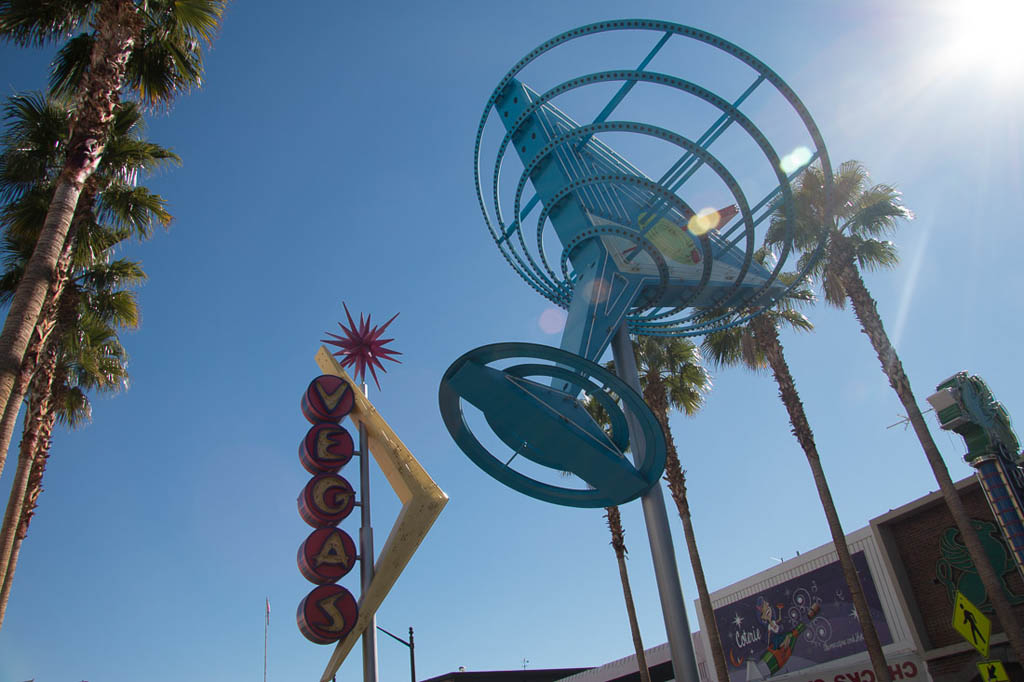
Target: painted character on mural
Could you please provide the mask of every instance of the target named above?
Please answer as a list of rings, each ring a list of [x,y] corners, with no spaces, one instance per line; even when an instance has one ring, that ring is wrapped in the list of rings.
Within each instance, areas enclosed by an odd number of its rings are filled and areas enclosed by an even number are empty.
[[[794,647],[801,633],[805,630],[807,622],[798,623],[793,629],[784,630],[782,626],[782,612],[783,604],[773,605],[762,596],[758,596],[756,603],[756,608],[760,619],[766,626],[768,630],[768,645],[760,659],[768,668],[771,675],[776,674],[786,663],[792,655]],[[808,621],[812,620],[820,609],[820,603],[815,602],[809,609],[807,615]]]

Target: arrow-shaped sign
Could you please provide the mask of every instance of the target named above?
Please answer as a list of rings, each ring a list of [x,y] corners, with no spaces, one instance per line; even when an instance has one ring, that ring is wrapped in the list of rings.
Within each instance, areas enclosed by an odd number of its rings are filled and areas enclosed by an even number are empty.
[[[330,682],[359,637],[363,634],[374,615],[449,499],[435,483],[361,391],[354,391],[355,405],[349,416],[357,426],[361,424],[366,427],[369,450],[402,504],[398,517],[375,563],[375,571],[370,584],[360,597],[358,618],[354,627],[345,638],[339,641],[321,678],[321,682]],[[357,385],[324,346],[316,353],[316,362],[323,373],[340,377],[353,386]]]

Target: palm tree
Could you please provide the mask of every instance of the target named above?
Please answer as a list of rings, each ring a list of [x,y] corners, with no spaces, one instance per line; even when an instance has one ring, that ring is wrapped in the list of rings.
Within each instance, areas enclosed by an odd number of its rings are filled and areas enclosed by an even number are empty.
[[[53,428],[58,420],[72,429],[90,420],[91,412],[86,390],[114,391],[127,384],[126,354],[110,324],[94,312],[86,310],[78,317],[76,328],[69,336],[62,338],[61,353],[55,354],[57,363],[48,363],[34,378],[19,456],[19,468],[24,462],[28,471],[26,492],[19,511],[14,499],[9,502],[1,536],[6,538],[9,527],[13,540],[4,568],[4,576],[0,584],[0,628],[3,623],[20,550],[42,490],[43,476],[49,455]],[[115,297],[131,301],[130,307],[134,308],[134,297],[117,296],[128,292],[113,292]]]
[[[628,552],[624,540],[624,530],[621,523],[621,515],[617,506],[606,507],[606,516],[612,537],[611,545],[616,556],[625,603],[640,675],[641,682],[651,682],[650,674],[642,641],[633,597],[630,585],[625,559]]]
[[[11,397],[0,421],[0,473],[3,467],[23,397],[55,324],[57,299],[75,263],[81,266],[103,257],[106,249],[130,232],[142,240],[150,236],[154,223],[169,224],[171,218],[161,197],[136,184],[140,172],[151,172],[166,164],[180,161],[173,152],[143,139],[144,123],[139,106],[128,102],[119,106],[114,115],[103,159],[80,199],[45,302],[14,385]],[[34,93],[10,97],[6,108],[7,128],[3,140],[4,150],[0,157],[0,196],[5,202],[0,218],[0,222],[18,243],[9,250],[14,259],[0,283],[0,297],[7,303],[23,277],[26,259],[31,255],[45,217],[67,143],[72,111],[62,100]],[[115,230],[98,231],[94,227],[98,216],[113,225]]]
[[[680,338],[637,336],[632,342],[643,398],[657,418],[665,436],[667,446],[665,476],[682,523],[691,565],[694,574],[702,616],[706,625],[717,677],[724,682],[728,680],[728,672],[703,568],[696,541],[687,497],[685,472],[682,468],[668,421],[670,410],[680,410],[689,416],[696,414],[703,405],[705,394],[711,389],[711,378],[702,365],[700,352],[690,341]],[[607,416],[594,401],[587,405],[591,413],[602,424],[607,423]],[[609,362],[606,366],[614,372],[614,362]]]
[[[20,45],[41,45],[64,39],[82,29],[89,29],[67,42],[58,54],[51,82],[56,92],[72,93],[75,104],[70,137],[38,242],[14,297],[0,336],[0,413],[7,409],[23,359],[55,274],[80,199],[104,155],[115,112],[126,88],[143,102],[154,105],[171,101],[176,94],[202,82],[202,44],[211,45],[228,0],[48,0],[44,2],[2,0],[0,4],[0,37]]]
[[[706,335],[702,348],[716,366],[742,365],[757,372],[769,366],[779,388],[779,394],[788,414],[793,433],[805,454],[825,516],[842,571],[859,621],[876,679],[880,682],[889,681],[891,677],[870,612],[827,481],[809,422],[789,368],[779,336],[779,327],[786,326],[799,331],[811,331],[814,324],[794,307],[794,303],[814,301],[813,293],[803,287],[797,287],[773,309],[765,309],[747,323]]]
[[[825,256],[812,272],[820,279],[827,303],[840,308],[849,300],[864,333],[869,337],[883,370],[904,408],[966,547],[977,569],[1000,622],[1018,659],[1024,661],[1024,636],[993,568],[972,525],[942,457],[928,429],[900,360],[886,333],[875,302],[861,276],[859,268],[875,269],[894,266],[898,261],[897,249],[891,242],[878,239],[892,233],[903,219],[913,218],[911,212],[903,206],[900,192],[890,185],[869,185],[869,172],[857,161],[846,161],[835,172],[830,199],[826,199],[822,171],[817,167],[808,168],[796,184],[794,195],[796,218],[794,245],[808,254],[823,234],[826,239]],[[782,233],[781,220],[775,217],[767,239],[778,242]],[[827,215],[834,217],[826,222],[822,217]]]
[[[8,575],[16,563],[15,555],[25,518],[34,508],[38,493],[32,490],[33,477],[41,484],[42,468],[48,455],[48,435],[62,405],[74,404],[75,391],[81,392],[87,389],[116,390],[126,379],[124,364],[126,356],[117,338],[116,327],[137,327],[138,313],[134,292],[123,288],[141,282],[145,276],[138,264],[124,259],[96,265],[77,276],[61,295],[60,310],[53,341],[46,346],[45,357],[32,378],[28,414],[11,493],[0,531],[0,592],[8,583]],[[0,614],[6,605],[0,601]]]
[[[10,403],[0,423],[0,437],[9,442],[22,397],[32,380],[36,382],[35,397],[47,394],[67,340],[66,334],[90,314],[100,316],[100,321],[118,326],[134,326],[138,318],[133,294],[120,288],[145,278],[138,264],[123,260],[109,261],[108,249],[132,235],[146,239],[157,222],[166,226],[170,221],[163,198],[136,184],[139,173],[178,159],[175,154],[143,139],[143,120],[138,106],[130,103],[119,106],[110,127],[107,150],[96,173],[91,176],[77,206],[74,219],[58,265],[58,286],[51,285],[29,352],[23,360],[15,388],[16,403]],[[0,215],[5,230],[4,245],[6,271],[0,279],[0,301],[7,300],[23,279],[45,216],[47,195],[53,189],[52,151],[67,143],[66,133],[51,122],[71,119],[67,109],[57,100],[31,95],[12,98],[9,108],[9,124],[5,151],[0,157],[0,189],[9,200]],[[17,537],[24,501],[29,498],[35,448],[32,434],[23,444],[0,537],[0,587],[4,582]],[[43,408],[37,407],[34,417],[38,422]],[[79,308],[80,300],[89,307]]]

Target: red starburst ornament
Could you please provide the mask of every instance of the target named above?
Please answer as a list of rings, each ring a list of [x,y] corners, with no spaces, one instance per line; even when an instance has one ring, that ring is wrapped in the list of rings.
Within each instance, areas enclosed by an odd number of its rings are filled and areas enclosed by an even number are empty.
[[[390,356],[402,354],[386,348],[383,346],[395,339],[391,338],[380,339],[381,335],[384,331],[398,315],[398,313],[380,327],[371,327],[369,314],[364,318],[362,312],[357,326],[343,301],[349,326],[338,323],[344,335],[337,335],[330,332],[324,332],[333,339],[325,339],[321,341],[342,348],[333,355],[342,358],[341,367],[354,367],[354,373],[360,382],[364,382],[366,369],[369,368],[379,391],[380,387],[376,371],[377,367],[384,373],[387,373],[380,360],[389,360],[400,364],[402,362]]]

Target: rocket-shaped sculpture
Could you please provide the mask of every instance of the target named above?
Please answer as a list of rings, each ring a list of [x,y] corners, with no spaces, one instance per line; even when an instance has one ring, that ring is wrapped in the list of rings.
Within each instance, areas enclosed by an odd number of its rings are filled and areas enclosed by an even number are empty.
[[[597,362],[626,315],[638,307],[687,308],[719,308],[750,300],[754,289],[765,289],[757,303],[767,306],[786,289],[782,283],[772,282],[772,272],[754,261],[744,270],[745,252],[718,236],[714,231],[738,213],[733,205],[707,216],[694,211],[685,201],[657,184],[596,137],[581,132],[579,124],[547,101],[526,114],[539,95],[520,81],[511,78],[495,105],[533,186],[576,275],[561,348]]]

